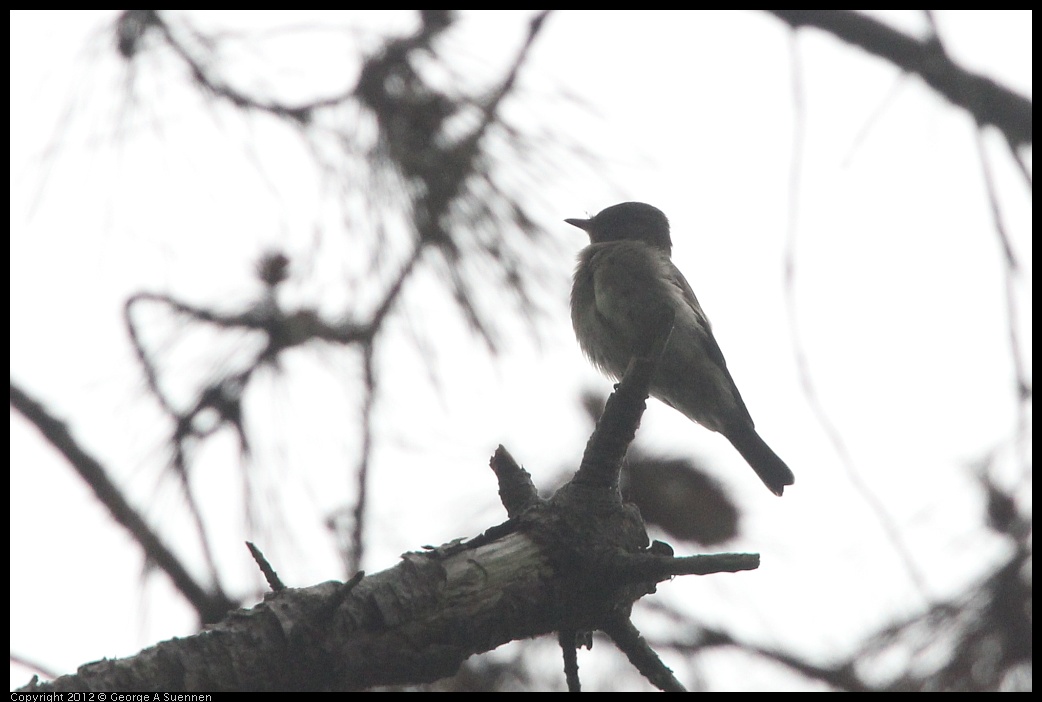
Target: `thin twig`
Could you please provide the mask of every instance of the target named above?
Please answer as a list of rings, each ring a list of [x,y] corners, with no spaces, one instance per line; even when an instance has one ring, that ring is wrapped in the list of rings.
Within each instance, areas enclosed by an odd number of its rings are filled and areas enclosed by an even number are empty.
[[[903,562],[913,584],[921,595],[928,599],[928,590],[925,579],[902,537],[893,517],[859,474],[841,433],[823,405],[811,375],[809,363],[800,332],[795,290],[796,274],[796,242],[799,214],[799,192],[802,179],[802,162],[804,146],[805,103],[802,88],[802,76],[795,30],[790,33],[790,54],[792,58],[794,115],[794,132],[790,179],[788,231],[786,237],[784,273],[785,298],[794,357],[802,390],[812,412],[839,456],[850,480],[871,509],[888,539]]]

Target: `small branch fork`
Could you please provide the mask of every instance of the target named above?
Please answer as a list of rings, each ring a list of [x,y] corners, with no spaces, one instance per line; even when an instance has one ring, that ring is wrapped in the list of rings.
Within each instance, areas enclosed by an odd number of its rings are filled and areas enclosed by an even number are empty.
[[[501,498],[515,527],[531,535],[546,551],[563,579],[559,607],[561,624],[558,633],[569,691],[580,689],[576,648],[592,642],[591,631],[603,631],[653,685],[665,691],[685,690],[628,618],[634,601],[655,591],[656,584],[677,575],[704,574],[755,569],[759,564],[759,554],[718,554],[674,558],[672,548],[661,542],[650,543],[637,508],[623,503],[619,488],[622,460],[635,435],[646,404],[651,380],[672,332],[674,317],[670,311],[648,326],[658,333],[650,334],[644,348],[639,349],[604,410],[573,479],[548,500],[539,498],[528,474],[501,445],[490,462],[499,482]]]

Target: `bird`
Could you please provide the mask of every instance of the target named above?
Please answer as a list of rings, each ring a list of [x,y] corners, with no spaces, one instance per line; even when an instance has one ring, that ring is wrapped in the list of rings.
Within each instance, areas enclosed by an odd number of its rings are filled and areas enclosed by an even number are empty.
[[[780,497],[785,487],[794,483],[794,473],[757,433],[751,416],[731,375],[710,324],[688,281],[670,259],[672,246],[669,222],[662,210],[643,202],[625,202],[608,207],[589,219],[564,219],[566,223],[586,231],[591,242],[579,254],[571,294],[571,317],[577,340],[585,356],[603,373],[619,381],[640,344],[657,331],[649,326],[667,310],[674,312],[674,326],[651,382],[650,394],[704,427],[724,435],[772,492]]]

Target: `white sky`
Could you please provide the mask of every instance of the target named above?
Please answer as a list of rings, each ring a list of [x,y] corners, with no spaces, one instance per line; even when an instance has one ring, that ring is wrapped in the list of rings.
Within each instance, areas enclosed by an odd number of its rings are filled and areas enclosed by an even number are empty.
[[[476,533],[504,518],[487,460],[502,441],[545,489],[566,466],[576,466],[588,433],[577,398],[580,388],[611,389],[583,360],[571,335],[567,306],[568,279],[585,235],[561,222],[624,200],[645,200],[665,211],[673,224],[675,259],[701,300],[761,434],[795,471],[798,482],[779,500],[769,494],[726,442],[653,401],[637,440],[661,453],[707,455],[746,511],[741,538],[723,550],[759,551],[764,564],[756,573],[678,581],[662,586],[660,597],[753,640],[810,656],[842,655],[882,621],[924,604],[875,517],[815,418],[799,386],[783,287],[794,127],[790,34],[778,21],[756,12],[564,12],[553,15],[522,75],[523,97],[509,106],[515,123],[581,146],[604,161],[596,170],[564,162],[525,187],[562,252],[537,346],[515,333],[503,357],[491,361],[421,277],[405,293],[409,321],[422,328],[439,323],[432,364],[442,390],[435,392],[400,320],[390,334],[378,414],[367,571],[390,567],[402,551]],[[349,292],[336,287],[338,255],[351,256],[299,140],[263,119],[228,119],[228,111],[202,109],[168,61],[145,55],[136,75],[137,104],[125,97],[126,75],[103,31],[111,13],[12,12],[11,375],[67,422],[77,438],[127,484],[138,505],[189,563],[200,564],[175,485],[156,486],[163,463],[164,426],[135,366],[120,316],[127,295],[145,289],[232,308],[256,295],[251,262],[271,244],[294,256],[294,300],[331,310]],[[796,258],[798,324],[820,400],[846,443],[857,475],[888,511],[936,598],[958,592],[1002,553],[982,532],[969,464],[1011,445],[1016,410],[1000,250],[990,217],[970,118],[896,68],[809,30],[797,42],[805,107]],[[21,418],[11,413],[11,649],[64,673],[99,657],[124,657],[167,637],[191,634],[193,617],[161,575],[143,578],[140,551],[106,516],[74,474]],[[211,512],[214,546],[231,594],[254,600],[261,587],[241,542],[255,539],[294,587],[344,575],[321,522],[330,509],[350,503],[357,438],[357,373],[348,353],[306,348],[290,355],[280,379],[259,383],[247,406],[259,434],[256,479],[266,493],[266,527],[250,532],[228,500],[239,487],[239,462],[230,436],[213,442],[201,455],[199,494]],[[411,14],[311,14],[250,14],[192,16],[201,29],[216,24],[259,33],[237,53],[247,86],[260,75],[283,95],[342,90],[353,74],[338,63],[353,47],[374,45],[374,35],[362,33],[345,49],[345,27],[411,26]],[[964,65],[1031,95],[1031,13],[946,11],[937,14],[946,48]],[[1031,196],[994,132],[985,139],[1009,232],[1024,266],[1018,289],[1022,354],[1030,360]],[[523,33],[527,13],[470,13],[444,50],[466,76],[485,74],[509,60]],[[798,684],[776,672],[724,660],[705,674],[717,689],[768,689]],[[204,372],[228,357],[241,339],[218,339],[192,363]],[[329,26],[272,40],[261,27],[309,23]],[[879,15],[908,32],[924,30],[918,12]],[[616,660],[603,644],[579,656],[583,667]],[[565,91],[586,100],[589,112],[566,104]],[[25,684],[27,669],[12,665],[12,686]],[[1014,468],[1008,484],[1025,484]]]

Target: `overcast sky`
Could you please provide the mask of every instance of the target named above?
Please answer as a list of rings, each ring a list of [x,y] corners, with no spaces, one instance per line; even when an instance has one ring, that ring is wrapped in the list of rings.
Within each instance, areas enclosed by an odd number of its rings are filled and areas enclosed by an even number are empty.
[[[573,340],[567,306],[569,279],[585,234],[561,222],[627,199],[650,202],[670,216],[676,262],[697,292],[760,433],[794,470],[798,481],[780,500],[767,493],[726,441],[652,401],[637,440],[658,453],[705,457],[745,511],[741,537],[721,550],[761,552],[764,565],[755,573],[666,583],[659,596],[747,639],[810,656],[841,655],[882,622],[963,588],[1003,554],[981,531],[972,466],[994,453],[1006,456],[1006,485],[1031,485],[1010,456],[1018,418],[1001,252],[988,204],[972,120],[914,78],[816,31],[792,36],[779,21],[757,12],[558,12],[539,38],[508,114],[520,126],[592,153],[595,168],[556,149],[538,178],[516,177],[556,247],[542,291],[538,342],[513,323],[505,352],[493,360],[422,275],[409,285],[388,337],[377,415],[367,571],[389,568],[401,552],[477,533],[504,518],[487,458],[503,442],[544,489],[578,462],[589,430],[577,396],[586,387],[608,393],[611,384],[587,365]],[[294,134],[265,118],[237,117],[198,98],[168,55],[142,56],[131,74],[112,48],[110,12],[12,12],[11,378],[45,401],[125,485],[139,506],[189,563],[201,564],[175,483],[163,478],[165,426],[136,366],[120,315],[127,296],[144,289],[233,308],[258,294],[251,269],[260,252],[277,245],[292,255],[294,302],[331,309],[353,292],[337,287],[337,271],[353,250],[308,153]],[[93,659],[131,655],[148,644],[193,632],[193,614],[93,499],[75,474],[23,419],[11,413],[11,650],[64,674]],[[358,371],[350,352],[306,348],[291,355],[282,375],[259,384],[247,407],[260,434],[254,475],[263,497],[263,525],[251,530],[225,497],[241,487],[234,436],[220,437],[200,454],[200,499],[211,513],[213,546],[230,592],[251,602],[262,587],[241,542],[259,540],[290,586],[345,576],[322,519],[354,498],[351,470],[358,453]],[[347,89],[358,65],[340,62],[376,45],[382,28],[409,29],[414,15],[390,12],[190,14],[202,32],[219,27],[246,32],[227,52],[244,84],[303,99]],[[937,20],[947,50],[963,65],[1031,96],[1031,12],[940,11]],[[1030,365],[1031,195],[997,134],[987,131],[984,140],[1004,219],[1023,269],[1016,284],[1021,352]],[[524,34],[528,13],[470,12],[444,44],[449,63],[475,82],[507,64]],[[790,222],[795,222],[795,321],[819,400],[851,459],[846,465],[801,390],[783,281]],[[724,662],[707,675],[719,689],[772,689],[795,681]],[[175,360],[188,372],[210,373],[250,339],[216,337]],[[884,533],[884,522],[895,526],[923,581],[926,597]],[[878,16],[910,33],[926,32],[921,14],[911,11]],[[602,646],[580,654],[581,666],[615,658]],[[426,355],[410,339],[415,328],[428,335]],[[12,686],[26,683],[28,669],[13,665]],[[793,108],[796,65],[803,113]]]

